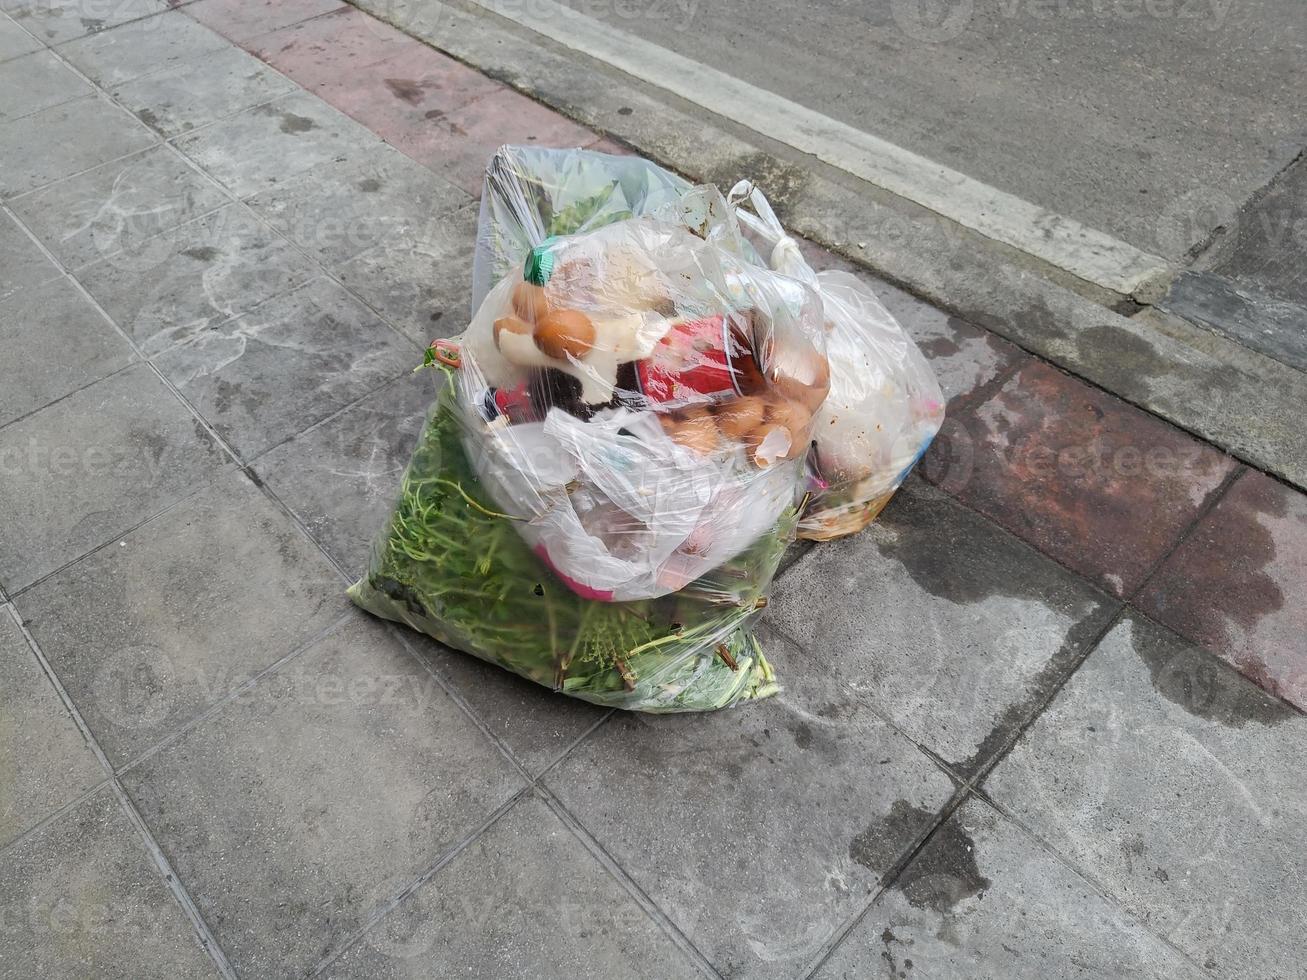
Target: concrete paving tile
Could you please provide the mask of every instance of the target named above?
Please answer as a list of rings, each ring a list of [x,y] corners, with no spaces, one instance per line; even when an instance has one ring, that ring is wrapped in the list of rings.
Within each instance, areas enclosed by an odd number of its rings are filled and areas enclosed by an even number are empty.
[[[1115,896],[1131,912],[1212,974],[1234,977],[1294,976],[1307,954],[1307,856],[1300,844],[1307,804],[1302,788],[1302,759],[1307,750],[1307,717],[1269,696],[1214,657],[1133,612],[1111,632],[988,781],[987,790],[997,803]]]
[[[795,977],[836,929],[869,900],[881,878],[924,834],[953,789],[949,780],[912,745],[860,705],[825,718],[815,708],[835,697],[841,680],[819,660],[771,642],[766,647],[786,688],[781,695],[758,703],[707,714],[653,716],[617,712],[544,779],[566,806],[724,976]]]
[[[122,776],[124,784],[237,971],[248,976],[300,976],[365,922],[366,918],[525,786],[525,781],[382,624],[359,615],[186,735]]]
[[[290,519],[240,472],[232,468],[208,489],[123,537],[120,544],[98,551],[37,585],[14,602],[105,753],[116,766],[124,765],[326,627],[348,609],[337,573]]]
[[[873,976],[928,978],[983,977],[1010,980],[1083,980],[1132,977],[1178,980],[1196,975],[1194,966],[1153,936],[1010,822],[973,797],[952,816],[818,971],[817,980],[851,980]]]
[[[315,265],[237,203],[178,227],[78,271],[78,278],[147,355],[157,354],[221,322],[253,310],[262,303],[306,283],[318,271]]]
[[[262,480],[290,507],[329,554],[355,577],[366,567],[371,542],[386,522],[399,491],[400,482],[436,392],[431,375],[406,373],[338,414],[259,457],[253,465]]]
[[[7,515],[0,527],[0,586],[12,594],[128,529],[179,499],[187,489],[216,471],[228,458],[145,364],[133,366],[74,393],[36,413],[0,429],[0,463],[6,478],[0,482],[0,513]]]
[[[472,205],[427,220],[414,237],[389,238],[332,269],[342,282],[416,343],[427,346],[433,338],[456,335],[466,327],[471,315],[468,303],[471,293],[477,209]]]
[[[176,145],[237,196],[245,198],[312,169],[334,161],[367,159],[375,154],[382,141],[349,118],[308,93],[296,93],[267,104],[257,106],[176,141]]]
[[[1129,595],[1169,550],[1234,467],[1233,460],[1162,421],[1039,361],[1026,365],[987,400],[955,417],[949,438],[933,446],[922,469],[926,477],[1040,549],[1119,596]]]
[[[58,267],[48,258],[26,233],[8,214],[0,213],[0,300],[21,289],[42,283],[60,274]]]
[[[411,145],[420,145],[427,135],[433,122],[481,97],[505,90],[505,86],[425,45],[416,44],[368,67],[328,76],[313,86],[315,93],[360,122],[394,146],[404,149]]]
[[[828,697],[807,707],[815,715],[836,717],[856,708],[871,709],[969,777],[1000,753],[1105,627],[1118,606],[1075,576],[938,491],[911,480],[867,532],[814,548],[776,584],[763,620],[796,641],[833,676]],[[792,690],[796,677],[780,678]]]
[[[125,367],[135,357],[129,345],[97,309],[64,277],[18,293],[0,302],[0,414],[0,427],[73,391]]]
[[[125,251],[130,255],[119,260],[120,266],[142,249],[146,240],[220,206],[230,198],[169,149],[160,145],[137,155],[116,160],[65,181],[14,199],[10,206],[51,251],[70,269]]]
[[[505,144],[533,144],[560,148],[585,146],[597,141],[598,135],[515,91],[504,89],[432,120],[429,128],[404,141],[402,148],[405,153],[471,194],[479,196],[486,164],[498,147]]]
[[[5,8],[13,18],[48,45],[55,45],[102,31],[135,19],[152,16],[166,9],[165,0],[18,0],[4,3]]]
[[[60,807],[86,793],[105,778],[104,771],[8,611],[0,607],[0,690],[5,694],[5,710],[0,715],[0,829],[0,848],[51,815]],[[6,896],[4,886],[0,886],[0,903],[19,896]]]
[[[148,125],[168,137],[176,136],[247,108],[267,102],[294,89],[294,82],[263,66],[258,61],[239,49],[229,47],[116,87],[111,94]]]
[[[199,336],[156,357],[155,364],[244,458],[251,459],[388,381],[412,370],[421,354],[331,280],[317,279],[295,291],[273,299],[246,315],[214,327]]]
[[[665,978],[695,976],[695,967],[538,797],[524,798],[325,972],[323,977],[398,980],[448,976],[611,978]]]
[[[86,98],[45,110],[0,125],[0,199],[8,198],[141,150],[157,141],[152,133],[122,110],[99,98]]]
[[[362,70],[402,51],[426,47],[390,25],[347,5],[339,10],[245,41],[245,47],[262,60],[282,71],[303,87],[313,90],[323,83],[349,78],[360,79]]]
[[[430,243],[423,247],[445,249],[452,229],[440,219],[471,201],[466,193],[390,148],[381,146],[365,160],[325,163],[248,200],[251,207],[281,232],[327,264],[341,263],[383,242]]]
[[[89,977],[140,980],[214,980],[221,975],[198,942],[190,924],[172,898],[138,834],[121,809],[113,792],[107,787],[0,857],[0,915],[6,926],[0,933],[0,975],[7,979]]]
[[[1138,598],[1140,608],[1181,635],[1218,653],[1256,684],[1307,711],[1307,497],[1251,469],[1240,476],[1220,502],[1165,563]]]
[[[179,11],[169,11],[157,16],[131,22],[61,46],[59,52],[99,85],[112,88],[146,75],[161,71],[231,46],[227,40]]]
[[[4,62],[41,49],[42,45],[40,41],[33,37],[6,14],[0,14],[0,62]]]
[[[182,8],[186,14],[232,40],[239,42],[330,12],[339,10],[346,5],[341,0],[201,0]]]
[[[92,94],[93,88],[64,65],[56,55],[46,49],[0,64],[0,122],[14,119],[82,97]]]
[[[581,736],[605,716],[605,709],[562,695],[460,651],[451,650],[420,634],[405,632],[405,639],[464,700],[489,730],[534,777],[558,760]]]

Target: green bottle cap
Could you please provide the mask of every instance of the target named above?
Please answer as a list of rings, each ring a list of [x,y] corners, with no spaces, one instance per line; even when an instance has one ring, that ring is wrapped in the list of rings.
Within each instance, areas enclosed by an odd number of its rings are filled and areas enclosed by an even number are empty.
[[[530,250],[526,259],[523,275],[525,280],[536,285],[542,286],[546,284],[552,274],[554,265],[554,256],[552,252],[552,243],[556,240],[555,236],[550,236]]]

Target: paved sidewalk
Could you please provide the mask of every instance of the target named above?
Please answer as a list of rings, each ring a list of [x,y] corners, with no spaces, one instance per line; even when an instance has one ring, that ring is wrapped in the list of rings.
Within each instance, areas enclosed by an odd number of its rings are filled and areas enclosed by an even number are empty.
[[[800,977],[1297,977],[1307,956],[1307,787],[1307,497],[994,336],[884,285],[883,297],[927,351],[951,400],[949,422],[918,475],[867,533],[794,553],[759,628],[786,690],[776,699],[703,716],[617,715],[564,699],[352,609],[343,596],[385,515],[430,396],[429,379],[410,371],[430,337],[457,332],[465,321],[480,169],[501,142],[620,147],[337,0],[200,0],[171,9],[161,0],[0,0],[0,493],[0,977]]]

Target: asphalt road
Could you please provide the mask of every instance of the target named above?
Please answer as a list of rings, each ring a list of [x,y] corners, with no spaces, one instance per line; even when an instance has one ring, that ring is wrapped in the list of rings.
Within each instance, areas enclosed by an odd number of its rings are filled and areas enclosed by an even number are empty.
[[[1307,6],[1300,0],[880,0],[870,3],[836,0],[797,4],[772,0],[651,0],[568,0],[569,7],[649,42],[714,68],[1175,263],[1307,147],[1303,94],[1307,89]]]

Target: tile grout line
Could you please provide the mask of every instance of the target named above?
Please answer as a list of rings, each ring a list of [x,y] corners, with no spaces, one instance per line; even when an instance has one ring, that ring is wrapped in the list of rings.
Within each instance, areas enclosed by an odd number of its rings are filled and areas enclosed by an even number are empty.
[[[902,729],[892,716],[884,713],[877,707],[868,704],[862,706],[894,733],[904,739],[929,759],[956,788],[969,786],[971,781],[945,760],[937,753]],[[765,625],[768,630],[777,634],[797,651],[804,654],[808,654],[808,649],[785,629],[768,620]]]
[[[38,822],[25,829],[14,838],[0,845],[0,861],[4,861],[8,855],[58,821],[89,799],[105,789],[110,781],[110,777],[104,776],[90,788],[72,800],[60,806]]]
[[[202,426],[214,443],[238,465],[243,467],[244,463],[236,452],[208,421],[203,417],[180,391],[144,353],[136,342],[94,297],[76,275],[69,270],[60,259],[42,245],[47,257],[57,265],[78,292],[104,319],[108,321],[136,355]],[[35,237],[27,225],[10,212],[10,216],[30,235]]]
[[[708,958],[633,877],[603,846],[598,840],[548,787],[543,784],[537,787],[547,805],[589,853],[628,894],[663,933],[711,980],[722,980],[722,976]]]
[[[138,522],[65,562],[65,563],[16,590],[11,594],[11,600],[17,600],[47,581],[61,574],[80,562],[110,547],[116,542],[189,502],[207,487],[206,483],[202,483],[187,489],[178,499],[169,503],[158,511],[149,515]]]
[[[143,361],[132,359],[127,363],[102,377],[89,381],[43,404],[5,422],[0,424],[0,433],[12,426],[22,423],[43,411],[79,394],[100,383],[112,379],[136,366],[140,365]]]
[[[531,794],[533,787],[528,785],[520,788],[490,813],[484,821],[440,855],[415,878],[403,886],[388,899],[373,909],[366,922],[352,933],[344,937],[336,948],[329,952],[307,971],[306,977],[316,977],[353,949],[392,912],[487,832],[522,800]]]
[[[114,773],[114,777],[120,777],[133,769],[145,764],[154,757],[190,734],[208,720],[255,688],[265,678],[278,674],[289,664],[296,660],[314,646],[337,631],[349,621],[355,613],[350,609],[299,642],[288,652],[253,674],[222,697],[206,705],[197,713],[166,734],[156,742],[121,764]]]
[[[1225,498],[1233,487],[1250,469],[1246,464],[1238,464],[1231,470],[1216,488],[1210,491],[1199,507],[1194,517],[1181,531],[1170,548],[1153,563],[1138,585],[1123,600],[1133,608],[1137,599],[1165,565]]]
[[[16,7],[2,12],[45,49],[52,51],[57,47],[97,36],[115,28],[157,16],[170,8],[166,7],[136,17],[132,17],[120,23],[89,31],[85,34],[51,43],[47,41],[28,28],[22,19],[13,16],[14,12],[21,8]]]
[[[1029,837],[1040,848],[1107,902],[1131,920],[1139,930],[1161,944],[1198,969],[1200,975],[1205,971],[1182,949],[1167,937],[1157,932],[1143,915],[1135,911],[1087,870],[1075,864],[1071,858],[1060,851],[1028,825],[1013,812],[996,801],[981,788],[974,788],[971,795],[978,801],[994,810],[1001,818],[1010,822]]]
[[[937,813],[935,819],[921,837],[907,848],[887,871],[880,878],[871,895],[861,908],[833,930],[820,947],[808,966],[799,975],[805,980],[811,980],[834,953],[870,912],[882,895],[888,891],[942,828],[960,808],[973,791],[970,786],[964,784],[956,788]]]
[[[188,919],[199,940],[223,977],[236,980],[236,973],[201,913],[179,878],[134,804],[119,782],[107,757],[69,694],[60,681],[38,643],[11,603],[6,610],[23,635],[28,645],[87,744],[105,772],[122,811],[133,825],[174,900]]]
[[[383,622],[392,637],[397,640],[405,651],[470,720],[510,764],[517,773],[530,786],[535,786],[535,779],[525,764],[516,757],[502,740],[493,733],[485,722],[453,685],[436,670],[433,664],[417,650],[404,630],[403,625],[388,620]],[[458,654],[468,656],[460,651],[453,651]],[[441,648],[448,649],[444,644],[440,644]]]

